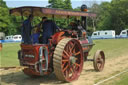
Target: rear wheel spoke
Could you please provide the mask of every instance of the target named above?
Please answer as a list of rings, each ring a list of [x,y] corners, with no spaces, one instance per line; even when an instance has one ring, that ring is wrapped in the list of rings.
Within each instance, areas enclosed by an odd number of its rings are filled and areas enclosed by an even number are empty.
[[[70,48],[68,48],[69,50],[70,55],[72,52],[72,45],[67,46]]]
[[[65,53],[67,57],[71,56],[64,50],[63,52]]]
[[[64,68],[64,65],[67,63],[65,62],[62,63],[62,68]]]
[[[67,69],[65,72],[66,76],[67,79],[69,77],[69,73]]]
[[[63,54],[63,58],[65,59],[69,59],[68,55],[67,57],[66,54]]]
[[[79,50],[76,54],[75,52],[75,56],[79,55],[80,53],[80,52]]]
[[[74,64],[78,67],[80,67],[80,64],[76,63]]]
[[[66,65],[66,67],[64,68],[62,72],[66,71],[69,66],[70,65]]]
[[[63,58],[62,62],[68,62],[70,60],[66,59],[64,60]]]
[[[75,44],[73,44],[71,50],[72,53],[74,48],[75,48]]]
[[[71,48],[70,49],[70,53],[74,52],[73,51],[74,46],[75,48],[75,43],[70,43]]]
[[[77,53],[75,51],[75,47],[72,52],[74,53],[72,54]]]
[[[70,69],[70,71],[73,75],[73,71],[74,72],[72,67]]]
[[[67,46],[67,51],[70,55],[70,50],[71,46],[70,44],[68,45]]]

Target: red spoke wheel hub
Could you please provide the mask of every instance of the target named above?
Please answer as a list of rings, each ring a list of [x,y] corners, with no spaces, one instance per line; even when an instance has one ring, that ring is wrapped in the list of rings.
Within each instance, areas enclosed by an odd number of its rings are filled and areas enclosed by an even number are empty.
[[[53,58],[53,65],[55,74],[59,80],[70,82],[74,80],[77,80],[80,75],[81,72],[83,67],[83,53],[82,48],[78,40],[69,38],[64,38],[66,39],[61,40],[56,47]]]
[[[94,59],[93,64],[95,70],[98,71],[102,71],[104,67],[105,61],[105,55],[103,51],[99,50],[95,53],[95,54],[93,58]]]

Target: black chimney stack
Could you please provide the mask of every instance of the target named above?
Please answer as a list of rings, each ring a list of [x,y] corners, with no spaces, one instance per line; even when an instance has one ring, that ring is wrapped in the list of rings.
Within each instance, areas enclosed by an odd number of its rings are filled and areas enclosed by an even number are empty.
[[[87,17],[83,16],[81,17],[82,23],[82,25],[85,30],[87,30]],[[87,12],[88,10],[87,11],[87,7],[84,3],[81,7],[81,11],[83,12]]]

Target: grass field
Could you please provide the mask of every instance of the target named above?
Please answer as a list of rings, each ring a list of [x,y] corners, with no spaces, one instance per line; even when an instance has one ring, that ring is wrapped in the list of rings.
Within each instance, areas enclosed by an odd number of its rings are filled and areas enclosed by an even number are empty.
[[[104,85],[128,85],[128,72],[125,73],[111,80],[104,83]]]
[[[94,52],[98,49],[100,49],[104,51],[106,56],[106,58],[111,58],[118,57],[124,55],[128,55],[128,39],[108,39],[104,40],[94,40],[95,45],[92,49],[90,53],[93,54],[94,54]]]
[[[91,56],[97,49],[101,49],[105,52],[106,58],[113,58],[113,59],[117,57],[128,55],[128,39],[114,39],[110,40],[94,40],[95,45],[96,44],[92,50],[91,52]],[[118,77],[113,79],[108,82],[108,81],[102,84],[105,85],[128,85],[128,72]]]
[[[109,84],[114,85],[128,85],[128,72],[122,75],[118,78],[112,83],[108,84],[111,85]]]
[[[96,50],[100,49],[104,51],[106,56],[106,65],[108,65],[109,60],[116,60],[116,58],[118,58],[124,60],[121,58],[126,58],[124,57],[122,56],[128,56],[128,39],[107,39],[103,40],[94,40],[94,44],[95,44],[91,51],[89,55],[92,55],[88,57],[92,57],[96,51]],[[1,52],[0,50],[1,67],[12,66],[19,66],[18,58],[17,55],[17,51],[20,50],[20,43],[5,43],[4,45],[3,43],[3,48]],[[115,67],[111,67],[113,68],[109,70],[109,67],[106,66],[104,71],[100,73],[101,72],[97,73],[95,72],[90,70],[90,71],[88,70],[87,72],[87,68],[85,68],[86,70],[83,69],[83,70],[85,73],[86,74],[82,76],[82,78],[87,79],[87,76],[91,78],[91,79],[89,79],[85,81],[85,82],[89,80],[91,81],[98,81],[98,82],[111,76],[116,74],[118,72],[120,72],[116,67],[117,64],[117,68],[120,64],[120,63],[123,63],[124,62],[120,61],[120,59],[118,63],[112,63],[113,65],[110,64],[110,66],[114,66]],[[106,82],[103,84],[100,85],[128,85],[128,73],[126,73],[122,75],[111,80]],[[4,83],[8,83],[9,80],[12,83],[17,83],[15,82],[19,83],[17,85],[22,81],[24,81],[24,78],[27,78],[22,74],[24,73],[19,72],[12,75],[16,77],[20,77],[19,78],[13,79],[10,78],[9,75],[12,76],[11,74],[7,74],[7,76],[2,76],[3,80]],[[96,76],[96,79],[98,74],[99,75],[106,72],[110,73],[107,71],[113,71],[114,73],[110,74],[109,75],[109,76],[104,77],[104,75],[99,78],[94,80],[91,80],[93,79],[92,78]],[[23,85],[35,85],[35,83],[38,83],[43,80],[41,79],[37,79],[40,81],[34,81],[33,79],[33,83],[29,84],[28,83],[29,83],[32,82],[28,80],[28,82],[26,79],[27,83]],[[128,63],[124,64],[123,65],[125,65],[127,66],[124,67],[128,66],[126,64],[128,64]],[[113,69],[117,69],[115,72],[114,71]],[[42,82],[44,85],[44,82],[45,81],[46,83],[45,79],[43,82]],[[89,66],[90,69],[92,66],[91,64],[91,67]],[[80,82],[77,84],[75,85],[78,85]],[[12,84],[8,84],[6,85],[10,85]],[[121,68],[122,66],[122,64],[121,64]],[[82,81],[84,80],[79,80]],[[51,85],[53,84],[52,82]],[[126,60],[128,59],[124,59]],[[85,66],[87,66],[86,64]],[[105,75],[107,75],[106,73]],[[52,78],[51,80],[53,80]],[[21,83],[20,85],[22,85]]]
[[[4,43],[3,46],[3,48],[1,52],[0,51],[1,56],[0,60],[1,58],[1,67],[10,66],[19,66],[18,57],[17,58],[17,53],[20,48],[20,43]]]
[[[128,39],[107,39],[105,40],[94,40],[95,45],[94,46],[91,51],[90,54],[91,55],[93,56],[95,54],[93,53],[97,51],[96,50],[100,49],[104,51],[106,56],[106,58],[111,58],[118,57],[122,55],[128,55]],[[5,43],[4,45],[3,43],[3,48],[1,52],[0,51],[1,57],[1,66],[18,66],[19,64],[17,56],[17,53],[20,48],[20,43]]]

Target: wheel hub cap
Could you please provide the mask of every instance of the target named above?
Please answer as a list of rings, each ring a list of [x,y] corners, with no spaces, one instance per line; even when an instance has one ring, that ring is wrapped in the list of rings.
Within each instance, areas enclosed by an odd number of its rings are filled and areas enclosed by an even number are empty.
[[[73,64],[77,61],[76,60],[75,56],[70,56],[70,63]]]

